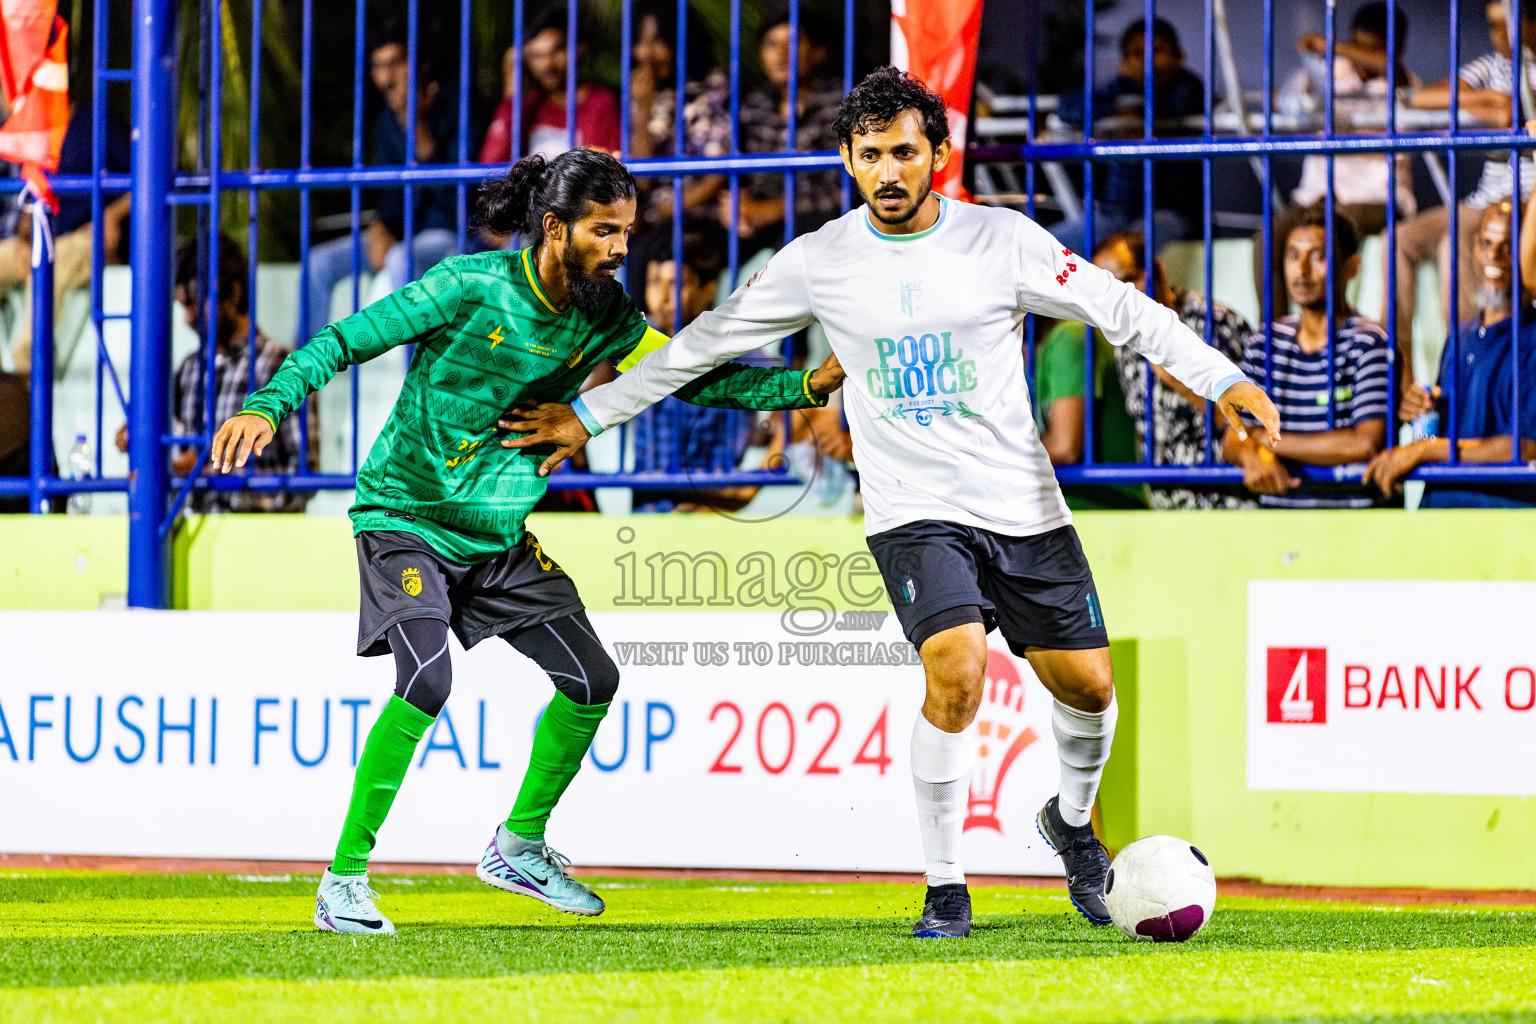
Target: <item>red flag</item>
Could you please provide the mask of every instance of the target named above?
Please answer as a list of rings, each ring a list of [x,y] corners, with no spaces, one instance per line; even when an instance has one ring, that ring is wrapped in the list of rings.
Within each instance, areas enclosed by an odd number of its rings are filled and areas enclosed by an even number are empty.
[[[934,189],[946,195],[963,198],[961,180],[983,0],[892,0],[892,63],[921,80],[945,100],[955,152],[944,170],[935,176]]]
[[[31,71],[43,57],[56,14],[56,0],[0,0],[0,83],[7,105],[13,105],[18,95],[23,92]]]
[[[62,18],[53,18],[53,38],[38,48],[39,59],[35,59],[18,85],[12,104],[11,116],[0,128],[0,158],[22,165],[23,176],[36,196],[57,212],[57,202],[45,173],[57,171],[62,144],[69,121],[67,46],[68,27]],[[5,40],[0,48],[11,61],[29,52],[18,35],[16,14],[11,3],[5,3]],[[6,93],[12,94],[7,80]],[[46,3],[50,11],[55,4]],[[8,66],[0,71],[15,70]]]

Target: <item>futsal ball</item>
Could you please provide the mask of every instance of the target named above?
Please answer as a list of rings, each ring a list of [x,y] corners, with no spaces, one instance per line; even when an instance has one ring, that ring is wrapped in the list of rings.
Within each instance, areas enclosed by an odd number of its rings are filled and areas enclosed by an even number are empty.
[[[1131,939],[1161,942],[1184,941],[1198,933],[1211,917],[1217,893],[1213,869],[1201,851],[1182,839],[1169,836],[1153,836],[1128,844],[1113,860],[1106,879],[1105,898],[1113,923]]]

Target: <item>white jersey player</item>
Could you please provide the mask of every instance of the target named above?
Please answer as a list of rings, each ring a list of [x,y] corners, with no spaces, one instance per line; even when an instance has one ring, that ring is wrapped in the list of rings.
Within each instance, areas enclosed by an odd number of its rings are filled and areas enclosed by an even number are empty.
[[[1275,438],[1278,414],[1263,392],[1165,308],[1062,246],[1045,230],[1017,212],[954,202],[931,192],[932,175],[951,154],[944,103],[909,75],[884,67],[849,93],[836,116],[843,159],[867,204],[784,247],[755,278],[616,381],[587,392],[572,406],[548,404],[522,408],[502,422],[507,429],[532,432],[502,442],[512,448],[555,442],[549,470],[596,433],[616,425],[727,360],[819,322],[847,376],[843,399],[865,500],[866,533],[899,619],[924,662],[928,692],[912,736],[911,757],[929,889],[915,936],[952,937],[970,933],[970,901],[958,855],[987,657],[986,633],[997,627],[1012,650],[1027,659],[1055,699],[1052,720],[1061,760],[1061,789],[1039,813],[1040,832],[1064,860],[1070,893],[1078,909],[1094,923],[1109,923],[1102,890],[1108,862],[1088,820],[1112,740],[1116,710],[1104,620],[1091,574],[1030,411],[1018,326],[1027,311],[1089,323],[1116,345],[1129,345],[1220,408],[1234,429],[1245,433],[1238,410],[1247,410]]]

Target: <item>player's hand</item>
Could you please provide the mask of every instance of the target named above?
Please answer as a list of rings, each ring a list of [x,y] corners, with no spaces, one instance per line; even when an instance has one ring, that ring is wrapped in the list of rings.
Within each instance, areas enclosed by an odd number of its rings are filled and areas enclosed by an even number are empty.
[[[1422,415],[1432,411],[1441,395],[1441,389],[1438,385],[1431,389],[1426,389],[1415,381],[1404,388],[1400,401],[1398,416],[1402,422],[1412,422]]]
[[[1291,476],[1281,460],[1271,450],[1261,445],[1253,449],[1251,457],[1244,460],[1244,486],[1253,493],[1264,495],[1282,495],[1299,486],[1300,480]]]
[[[210,465],[217,466],[220,472],[227,474],[233,468],[243,468],[252,454],[259,458],[267,445],[273,440],[275,433],[270,423],[262,416],[251,414],[241,414],[231,418],[222,425],[214,437],[210,451]]]
[[[501,428],[517,432],[520,436],[504,438],[500,443],[507,448],[527,448],[544,444],[553,444],[556,449],[539,467],[539,476],[547,476],[582,448],[592,437],[568,403],[541,402],[533,400],[504,415],[498,422]]]
[[[1402,492],[1402,480],[1418,466],[1425,442],[1417,442],[1413,444],[1399,446],[1381,451],[1371,461],[1364,474],[1362,483],[1367,487],[1374,482],[1383,495],[1389,497]]]
[[[830,355],[819,368],[811,373],[808,383],[809,390],[814,394],[823,396],[829,395],[840,388],[846,378],[846,374],[835,355]]]
[[[1265,440],[1270,448],[1276,447],[1280,440],[1280,418],[1277,409],[1264,391],[1252,382],[1245,380],[1231,386],[1219,397],[1217,404],[1225,419],[1240,440],[1248,440],[1248,429],[1240,416],[1243,411],[1259,421],[1265,433]]]

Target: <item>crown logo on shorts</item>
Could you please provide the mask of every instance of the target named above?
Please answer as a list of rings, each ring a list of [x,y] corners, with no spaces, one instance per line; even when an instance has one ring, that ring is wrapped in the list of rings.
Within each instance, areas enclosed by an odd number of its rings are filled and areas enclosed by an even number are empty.
[[[409,567],[403,570],[401,578],[402,588],[410,596],[418,596],[422,589],[422,582],[419,568]]]

